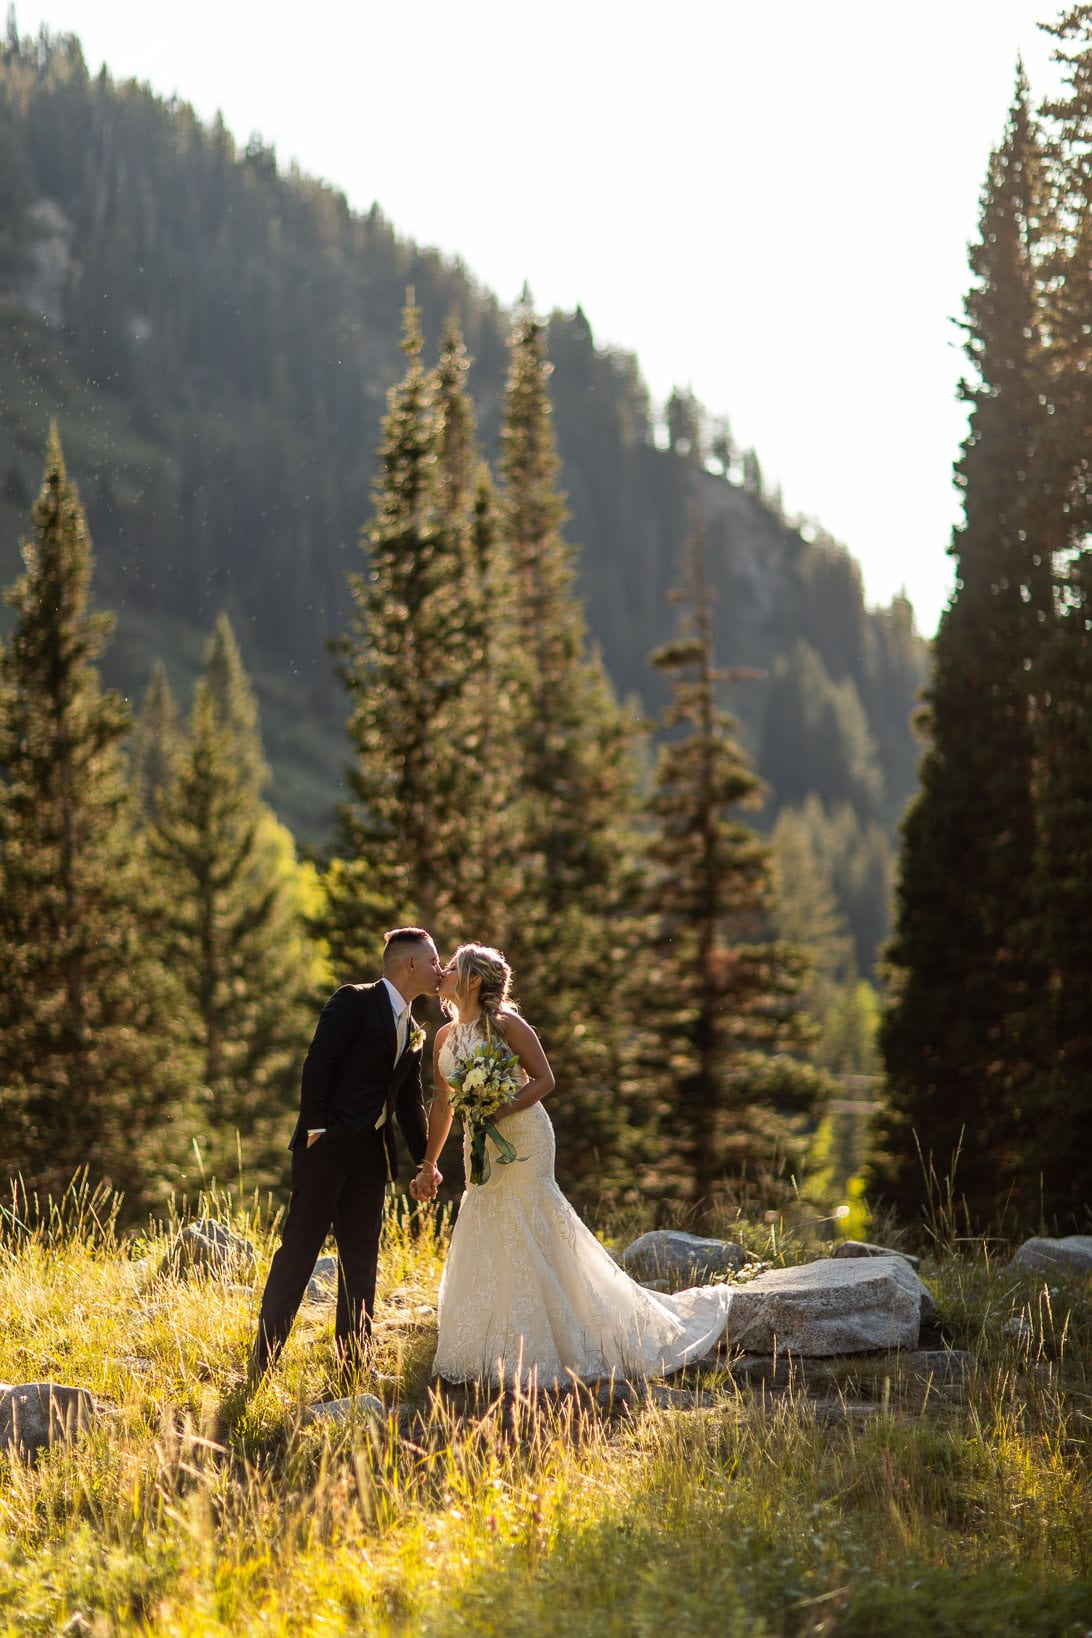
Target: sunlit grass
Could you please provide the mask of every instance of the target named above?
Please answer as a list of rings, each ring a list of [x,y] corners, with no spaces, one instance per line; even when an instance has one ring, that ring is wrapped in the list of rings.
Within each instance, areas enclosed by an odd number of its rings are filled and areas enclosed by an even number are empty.
[[[534,1403],[439,1392],[430,1381],[436,1295],[447,1233],[429,1214],[389,1221],[382,1254],[375,1373],[363,1385],[386,1402],[388,1415],[334,1426],[306,1420],[311,1401],[334,1395],[330,1319],[304,1309],[279,1366],[220,1445],[217,1405],[240,1376],[252,1336],[259,1291],[234,1277],[180,1280],[155,1274],[177,1225],[151,1226],[141,1241],[119,1242],[108,1210],[83,1203],[22,1226],[8,1222],[0,1242],[0,1378],[81,1384],[110,1408],[78,1444],[54,1447],[36,1464],[0,1463],[0,1632],[52,1635],[79,1613],[76,1631],[194,1635],[320,1633],[676,1634],[1085,1633],[1092,1625],[1092,1488],[1089,1478],[1091,1299],[1087,1284],[1050,1288],[982,1255],[947,1256],[925,1267],[951,1344],[975,1352],[979,1369],[959,1390],[921,1382],[903,1362],[861,1360],[793,1376],[786,1390],[738,1388],[720,1365],[690,1372],[701,1408],[607,1415],[586,1391]],[[201,1208],[255,1242],[258,1289],[276,1241],[274,1217],[260,1201],[206,1200]],[[771,1264],[809,1255],[807,1244],[762,1221],[735,1234]]]

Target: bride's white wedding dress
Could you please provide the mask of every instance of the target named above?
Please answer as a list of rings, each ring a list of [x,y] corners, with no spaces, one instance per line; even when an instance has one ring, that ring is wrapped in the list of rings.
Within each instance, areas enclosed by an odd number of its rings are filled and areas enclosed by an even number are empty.
[[[726,1324],[730,1293],[724,1285],[696,1288],[669,1295],[649,1291],[626,1276],[563,1196],[554,1178],[555,1145],[552,1124],[542,1103],[505,1117],[498,1126],[520,1156],[516,1162],[498,1165],[490,1139],[491,1174],[484,1184],[467,1186],[454,1229],[439,1291],[439,1334],[433,1374],[454,1382],[482,1380],[505,1386],[582,1379],[665,1375],[701,1357],[715,1345]],[[449,1080],[456,1063],[484,1033],[479,1026],[454,1024],[438,1056],[441,1074]],[[464,1164],[469,1178],[469,1138],[464,1131]]]

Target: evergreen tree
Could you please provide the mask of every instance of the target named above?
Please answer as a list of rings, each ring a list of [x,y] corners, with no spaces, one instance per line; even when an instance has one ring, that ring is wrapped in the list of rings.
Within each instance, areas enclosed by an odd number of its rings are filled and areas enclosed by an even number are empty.
[[[1040,667],[1041,710],[1036,723],[1036,802],[1039,832],[1033,879],[1033,924],[1048,975],[1047,997],[1041,1015],[1039,1074],[1035,1092],[1029,1169],[1047,1220],[1062,1228],[1086,1228],[1092,1181],[1089,1159],[1089,1123],[1092,1112],[1092,1045],[1087,1022],[1089,957],[1087,820],[1092,808],[1092,565],[1086,545],[1092,525],[1092,490],[1087,477],[1089,440],[1092,435],[1092,197],[1092,5],[1070,5],[1050,31],[1058,43],[1055,59],[1062,65],[1062,90],[1046,110],[1050,123],[1049,159],[1057,207],[1054,254],[1047,261],[1044,279],[1055,411],[1051,427],[1058,468],[1066,479],[1070,553],[1065,554],[1059,590],[1060,617]]]
[[[149,819],[154,813],[156,793],[167,784],[174,756],[180,747],[182,738],[179,709],[171,691],[165,666],[158,658],[154,664],[140,713],[134,725],[130,745],[131,778],[144,813]]]
[[[654,872],[649,907],[656,919],[652,942],[658,980],[645,1012],[657,1061],[665,1069],[664,1146],[676,1156],[686,1197],[704,1212],[732,1173],[735,1187],[770,1189],[784,1164],[799,1163],[806,1147],[806,1126],[826,1091],[826,1080],[796,1057],[807,1039],[798,999],[806,963],[797,948],[764,937],[773,897],[771,849],[735,815],[739,807],[759,805],[761,785],[735,738],[735,722],[716,705],[716,689],[725,674],[716,669],[701,533],[695,528],[688,547],[686,583],[675,599],[684,603],[680,637],[654,654],[653,663],[672,679],[673,697],[663,727],[683,734],[668,741],[660,752],[652,810],[655,828],[648,851]]]
[[[424,369],[418,311],[410,299],[404,317],[405,376],[389,395],[375,496],[375,516],[367,537],[369,572],[351,578],[354,614],[350,636],[343,648],[341,672],[353,705],[348,727],[357,754],[348,774],[352,800],[339,811],[335,859],[327,872],[327,933],[336,972],[345,977],[373,966],[381,930],[400,921],[419,920],[445,945],[462,924],[464,867],[473,860],[482,790],[474,757],[474,680],[481,675],[487,611],[478,578],[481,541],[474,532],[481,490],[460,339],[449,329],[438,377]]]
[[[259,720],[258,703],[228,615],[222,612],[218,618],[204,652],[203,674],[207,682],[210,703],[217,723],[223,728],[235,762],[238,780],[252,795],[259,796],[267,790],[271,775],[263,750]]]
[[[827,1019],[845,991],[857,982],[852,937],[836,895],[829,861],[816,852],[809,823],[797,812],[785,807],[779,815],[770,838],[775,869],[776,901],[770,918],[778,938],[807,952],[810,970],[800,992],[801,1005],[825,1037]]]
[[[446,322],[433,383],[435,421],[438,523],[451,580],[446,590],[450,641],[462,643],[463,655],[448,655],[453,683],[436,722],[437,735],[462,766],[450,771],[458,809],[446,861],[439,935],[443,943],[463,938],[467,924],[487,929],[477,936],[504,944],[518,884],[518,866],[505,821],[515,796],[518,765],[511,753],[508,729],[519,673],[510,638],[514,615],[510,559],[498,519],[495,486],[478,444],[474,409],[468,386],[470,362],[455,316]]]
[[[209,643],[184,739],[174,758],[170,777],[156,799],[156,815],[146,841],[158,879],[162,955],[186,994],[184,1017],[203,1092],[200,1128],[208,1168],[221,1178],[236,1171],[239,1141],[248,1174],[261,1184],[280,1181],[286,1125],[297,1100],[299,1067],[311,1023],[315,993],[315,960],[304,933],[294,845],[261,798],[259,781],[265,766],[253,697],[229,623],[222,617]]]
[[[920,1209],[928,1195],[917,1147],[941,1181],[952,1175],[973,1224],[983,1227],[1011,1200],[1025,1217],[1034,1208],[1028,1197],[1026,1116],[1034,1067],[1034,1016],[1043,999],[1043,962],[1029,931],[1029,875],[1036,842],[1032,786],[1032,726],[1036,665],[1052,616],[1051,557],[1064,538],[1062,503],[1050,451],[1050,394],[1041,336],[1035,273],[1049,219],[1039,137],[1022,73],[1004,141],[993,156],[983,203],[980,243],[971,250],[976,284],[967,300],[967,347],[980,381],[963,389],[971,405],[970,429],[957,471],[964,494],[965,521],[953,539],[958,589],[939,626],[924,723],[928,738],[919,793],[906,816],[891,961],[891,993],[881,1036],[889,1086],[876,1177],[885,1196],[905,1217]]]
[[[544,328],[525,305],[513,325],[501,442],[500,523],[512,576],[513,608],[510,642],[516,668],[511,752],[517,760],[519,800],[497,826],[498,842],[519,861],[519,898],[508,944],[522,996],[547,1048],[560,1087],[579,1091],[579,1099],[560,1096],[552,1107],[566,1186],[580,1198],[584,1187],[602,1192],[608,1165],[624,1170],[633,1135],[627,1106],[626,1021],[622,997],[638,940],[635,760],[636,724],[617,705],[598,655],[588,653],[582,609],[576,595],[573,554],[562,533],[566,504],[559,488],[560,464],[554,440]]]
[[[126,1191],[133,1212],[153,1199],[177,1158],[174,1123],[185,1110],[186,1060],[172,1034],[173,978],[151,959],[139,912],[142,888],[123,747],[130,715],[119,695],[102,691],[97,664],[113,627],[112,615],[91,613],[92,549],[78,493],[67,477],[59,434],[51,427],[42,490],[32,510],[33,537],[22,545],[26,570],[6,596],[17,618],[0,666],[0,1091],[10,1166],[39,1191],[61,1192],[81,1165]]]
[[[1038,843],[1032,880],[1033,932],[1048,978],[1037,1026],[1040,1044],[1038,1075],[1032,1098],[1028,1166],[1033,1200],[1048,1222],[1071,1231],[1086,1231],[1092,1191],[1092,1014],[1088,1005],[1092,982],[1092,874],[1089,870],[1089,839],[1092,834],[1092,552],[1078,553],[1067,578],[1063,613],[1039,669],[1044,705],[1036,720]]]

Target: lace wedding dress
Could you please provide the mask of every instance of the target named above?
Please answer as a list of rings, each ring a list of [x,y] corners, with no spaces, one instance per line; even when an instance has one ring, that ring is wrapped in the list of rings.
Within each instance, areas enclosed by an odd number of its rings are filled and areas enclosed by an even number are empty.
[[[705,1355],[725,1328],[730,1294],[726,1286],[705,1286],[669,1295],[652,1292],[635,1283],[618,1266],[562,1195],[554,1178],[555,1143],[552,1125],[541,1102],[504,1118],[499,1127],[520,1158],[511,1164],[493,1164],[486,1183],[467,1186],[454,1229],[439,1292],[439,1336],[433,1374],[454,1382],[480,1380],[503,1386],[582,1379],[665,1375]],[[439,1067],[445,1078],[484,1032],[476,1025],[454,1025],[440,1050]],[[464,1131],[464,1160],[469,1178],[469,1138]]]

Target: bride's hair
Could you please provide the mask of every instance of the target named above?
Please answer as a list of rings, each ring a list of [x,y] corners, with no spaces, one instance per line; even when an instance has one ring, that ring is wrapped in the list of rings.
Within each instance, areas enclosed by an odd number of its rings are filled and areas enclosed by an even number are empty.
[[[516,1012],[518,1008],[511,998],[512,969],[501,952],[495,948],[473,943],[461,945],[455,952],[456,991],[464,994],[475,975],[481,980],[478,998],[488,1028],[503,1033],[499,1022],[504,1015]],[[449,1015],[454,1016],[458,1010],[451,1001],[444,1001],[440,1004]]]

